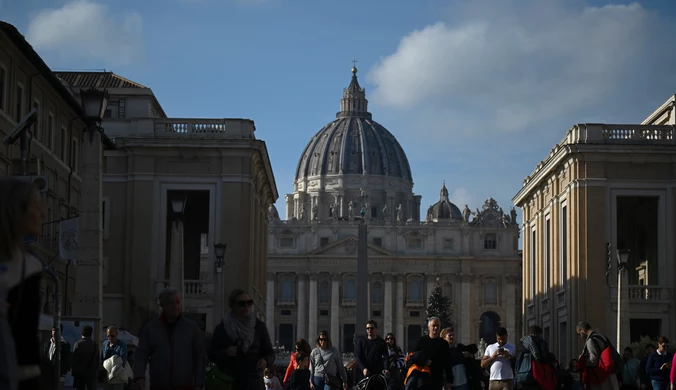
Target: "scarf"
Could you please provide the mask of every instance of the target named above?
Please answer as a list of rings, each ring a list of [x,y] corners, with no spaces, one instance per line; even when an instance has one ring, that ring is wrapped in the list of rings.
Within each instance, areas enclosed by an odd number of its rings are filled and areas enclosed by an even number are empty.
[[[231,311],[224,316],[223,321],[225,331],[231,340],[235,341],[236,345],[241,348],[242,352],[245,354],[253,343],[256,323],[255,311],[251,308],[249,317],[243,320],[234,317]]]

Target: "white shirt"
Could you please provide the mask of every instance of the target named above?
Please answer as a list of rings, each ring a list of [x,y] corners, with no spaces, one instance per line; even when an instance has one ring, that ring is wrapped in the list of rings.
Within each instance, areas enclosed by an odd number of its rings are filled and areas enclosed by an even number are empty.
[[[510,359],[500,356],[495,359],[491,365],[490,370],[490,381],[499,380],[507,380],[514,379],[514,376]],[[489,357],[493,356],[498,351],[499,347],[498,342],[490,345],[486,348],[484,356]],[[504,348],[511,356],[516,357],[515,345],[508,343],[503,346]]]

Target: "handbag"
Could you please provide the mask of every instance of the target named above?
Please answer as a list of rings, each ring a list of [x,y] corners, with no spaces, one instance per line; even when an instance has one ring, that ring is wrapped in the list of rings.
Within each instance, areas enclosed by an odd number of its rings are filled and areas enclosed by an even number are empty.
[[[341,390],[343,387],[343,382],[341,377],[337,375],[333,375],[328,373],[326,369],[325,362],[321,353],[319,350],[318,355],[319,353],[320,364],[324,369],[324,379],[325,385],[329,386],[332,389]]]
[[[215,363],[211,363],[207,371],[206,376],[206,384],[209,390],[234,390],[234,379],[220,370]]]

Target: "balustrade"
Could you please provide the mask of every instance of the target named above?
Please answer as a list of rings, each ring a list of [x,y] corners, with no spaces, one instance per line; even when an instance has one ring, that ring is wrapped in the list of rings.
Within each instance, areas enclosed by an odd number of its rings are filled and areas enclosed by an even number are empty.
[[[629,286],[629,301],[663,301],[669,299],[668,288],[660,286],[654,286],[645,285],[641,286]]]

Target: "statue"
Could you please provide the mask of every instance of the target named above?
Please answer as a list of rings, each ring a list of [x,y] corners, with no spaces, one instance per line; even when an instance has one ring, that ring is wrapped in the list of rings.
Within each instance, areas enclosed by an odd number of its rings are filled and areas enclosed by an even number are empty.
[[[351,202],[348,202],[348,218],[349,220],[353,220],[354,216],[354,205],[353,201],[349,201]]]
[[[469,219],[472,213],[467,204],[466,204],[463,210],[463,222],[468,223],[469,221]]]
[[[402,211],[402,206],[400,203],[396,209],[396,219],[397,221],[401,221],[402,219],[403,209]]]
[[[332,219],[335,221],[338,220],[338,204],[332,204],[330,207]]]
[[[312,220],[318,220],[318,204],[314,204],[312,208]]]
[[[484,356],[487,345],[483,338],[481,338],[478,347],[480,356]]]
[[[270,221],[274,221],[279,219],[279,216],[277,211],[275,207],[271,204],[268,209],[268,220]]]
[[[299,213],[298,218],[300,220],[304,220],[305,218],[306,208],[306,204],[305,202],[301,202],[299,209]]]
[[[434,207],[430,206],[427,211],[426,220],[427,222],[431,222],[433,219],[433,208]]]
[[[510,218],[512,226],[517,226],[517,213],[514,207],[512,207],[510,211]]]
[[[383,207],[382,211],[383,215],[383,219],[386,221],[390,220],[389,219],[389,208],[387,204]]]

